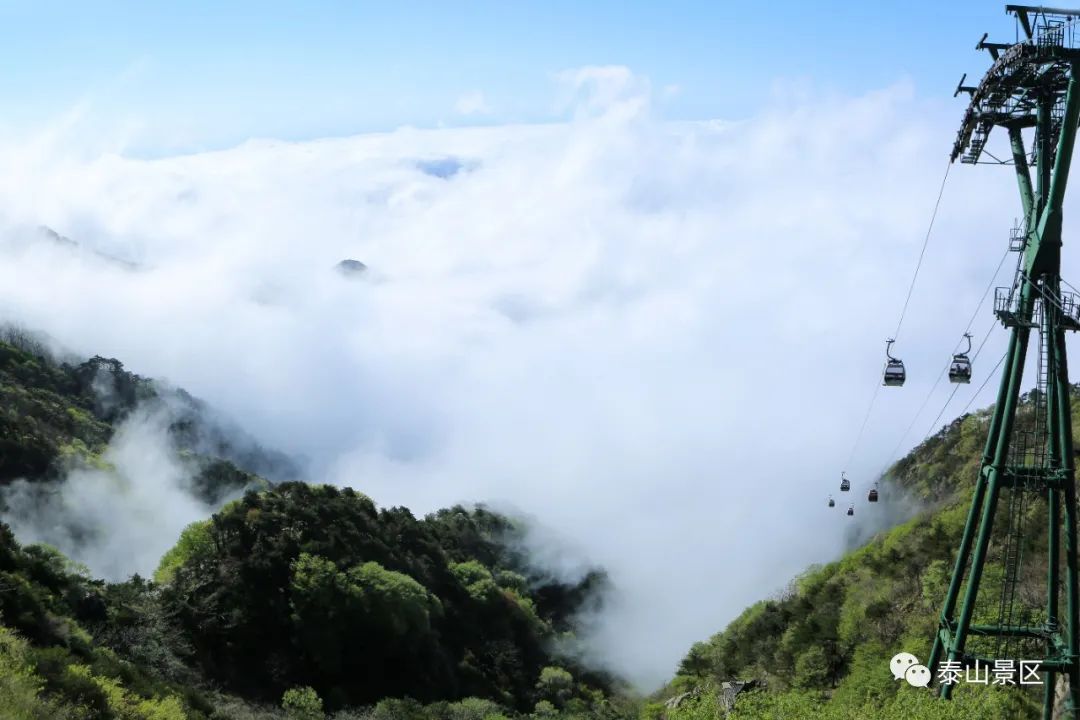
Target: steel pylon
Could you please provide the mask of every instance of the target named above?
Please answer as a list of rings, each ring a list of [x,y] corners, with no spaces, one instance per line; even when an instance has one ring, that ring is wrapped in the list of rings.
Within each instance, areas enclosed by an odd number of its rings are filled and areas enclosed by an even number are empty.
[[[1021,253],[1013,286],[997,289],[994,313],[1011,332],[1004,367],[972,499],[928,664],[933,678],[939,679],[944,662],[966,669],[978,663],[1003,667],[998,661],[1036,661],[1043,687],[1043,718],[1080,718],[1080,600],[1077,553],[1077,503],[1065,332],[1079,328],[1076,295],[1062,292],[1060,265],[1062,238],[1062,206],[1080,113],[1080,50],[1072,34],[1080,26],[1080,12],[1009,5],[1023,35],[1018,43],[978,43],[991,54],[994,63],[978,86],[957,88],[972,97],[951,155],[952,161],[1014,166],[1025,218],[1012,247]],[[1046,592],[1043,607],[1017,609],[1017,588],[1022,582],[1023,551],[1030,543],[1031,521],[1045,511],[1047,526]],[[1026,360],[1033,335],[1038,344],[1035,388],[1027,397],[1023,417],[1018,421]],[[993,127],[1006,129],[1011,153],[999,160],[985,147]],[[1063,707],[1055,707],[1057,677],[1069,679]],[[992,548],[1000,562],[989,588],[984,580]],[[942,698],[950,698],[955,684],[938,682]],[[987,595],[997,596],[988,609]]]

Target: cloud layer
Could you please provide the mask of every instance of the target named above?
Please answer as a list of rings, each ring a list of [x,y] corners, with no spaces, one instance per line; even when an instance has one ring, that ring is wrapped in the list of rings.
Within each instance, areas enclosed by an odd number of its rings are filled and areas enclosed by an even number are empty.
[[[406,504],[419,514],[458,501],[483,501],[527,512],[610,571],[619,592],[591,640],[592,652],[645,687],[666,679],[690,644],[716,631],[749,603],[781,588],[808,564],[834,559],[852,540],[886,521],[887,509],[859,505],[853,521],[824,506],[846,468],[860,494],[889,457],[956,343],[1001,257],[1018,203],[1010,172],[954,167],[933,238],[896,349],[909,364],[909,386],[881,391],[861,446],[847,464],[914,268],[960,109],[927,102],[905,83],[855,98],[778,85],[773,104],[757,116],[730,122],[664,123],[653,116],[650,84],[623,68],[589,68],[562,75],[573,120],[562,124],[391,133],[302,143],[253,141],[232,150],[149,161],[100,152],[70,123],[31,142],[1,147],[0,209],[4,262],[0,264],[0,315],[43,330],[79,352],[117,357],[139,374],[165,377],[228,412],[268,445],[310,457],[313,476],[360,488],[384,505]],[[27,229],[43,222],[87,247],[138,264],[136,271],[54,245],[26,242]],[[957,412],[1003,350],[999,331],[975,364],[976,383],[957,394]],[[112,574],[140,564],[116,548],[93,569]],[[940,388],[906,444],[919,440],[948,393]],[[344,257],[369,266],[360,278],[333,271]],[[977,341],[993,322],[986,306],[976,324]],[[189,513],[181,507],[165,531],[174,536]]]

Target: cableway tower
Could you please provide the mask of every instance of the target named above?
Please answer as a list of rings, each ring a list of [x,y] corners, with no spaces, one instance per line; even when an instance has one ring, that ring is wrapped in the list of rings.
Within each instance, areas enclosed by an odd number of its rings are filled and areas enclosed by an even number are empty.
[[[950,156],[953,163],[1010,165],[1015,170],[1024,218],[1009,245],[1020,254],[1014,284],[995,291],[995,315],[1011,333],[1002,376],[972,499],[928,664],[935,680],[943,661],[953,667],[994,666],[997,660],[1038,660],[1044,689],[1044,717],[1080,718],[1080,601],[1077,554],[1077,505],[1065,332],[1080,329],[1080,299],[1061,290],[1060,257],[1062,242],[1062,207],[1080,115],[1080,11],[1009,5],[1005,9],[1017,19],[1017,43],[978,42],[977,49],[988,51],[993,64],[978,86],[957,86],[971,98]],[[1031,340],[1035,341],[1034,391],[1020,394]],[[995,158],[986,145],[996,127],[1011,150]],[[1055,684],[1060,675],[1069,681],[1063,709],[1055,713]],[[1034,568],[1023,560],[1034,548],[1046,548],[1048,563]],[[941,697],[950,698],[954,684],[939,684]],[[1031,587],[1046,587],[1038,598],[1031,593]]]

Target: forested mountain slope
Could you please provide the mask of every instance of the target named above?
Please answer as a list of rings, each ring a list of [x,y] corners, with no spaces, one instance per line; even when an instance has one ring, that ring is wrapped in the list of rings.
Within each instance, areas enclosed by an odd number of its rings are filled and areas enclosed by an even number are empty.
[[[913,519],[882,534],[837,562],[809,569],[778,597],[755,603],[721,632],[691,648],[672,683],[650,704],[647,715],[675,719],[712,717],[733,704],[732,718],[966,718],[1039,717],[1042,688],[1021,692],[981,686],[960,687],[958,701],[950,704],[934,702],[929,691],[892,679],[887,663],[896,652],[907,651],[926,661],[977,475],[991,410],[984,410],[956,419],[893,466],[886,475],[884,500],[900,495],[916,498],[923,508]],[[1028,531],[1023,544],[1024,570],[1017,588],[1018,596],[1036,602],[1045,592],[1047,547],[1045,508],[1034,501],[1026,510]],[[992,544],[980,594],[995,597],[1003,582],[1000,545]],[[755,680],[758,689],[733,698],[724,696],[724,681]],[[1031,393],[1023,397],[1017,427],[1033,422]],[[1080,391],[1073,386],[1073,428],[1080,428]],[[993,607],[976,609],[992,615]]]
[[[144,720],[292,718],[496,720],[503,717],[630,718],[638,706],[623,696],[615,680],[575,660],[579,614],[600,611],[607,580],[599,569],[569,579],[552,576],[529,562],[523,522],[479,508],[454,507],[417,519],[406,508],[380,508],[360,491],[292,481],[302,473],[296,461],[263,448],[186,393],[129,373],[115,359],[56,360],[30,334],[7,331],[0,345],[0,499],[15,486],[49,495],[66,483],[79,482],[78,467],[110,472],[107,448],[121,426],[149,407],[166,415],[170,447],[191,476],[187,491],[218,512],[187,527],[151,579],[136,577],[115,584],[99,580],[47,545],[19,545],[9,528],[0,524],[0,719]]]
[[[149,407],[165,414],[170,448],[189,471],[189,492],[217,512],[187,528],[150,578],[105,583],[45,545],[20,545],[5,526],[0,531],[0,717],[147,720],[250,718],[403,720],[530,718],[782,718],[1035,717],[1034,694],[979,686],[963,687],[949,705],[891,679],[887,660],[900,649],[926,657],[985,439],[988,410],[961,417],[915,449],[888,471],[882,500],[914,499],[921,508],[911,520],[877,536],[836,563],[809,569],[781,595],[752,605],[723,631],[691,648],[670,685],[643,705],[614,679],[575,658],[581,614],[602,612],[607,579],[599,569],[574,578],[553,577],[530,562],[523,522],[484,509],[455,507],[419,519],[404,508],[380,508],[359,490],[302,483],[303,465],[257,444],[187,393],[130,373],[114,359],[56,360],[27,334],[7,332],[0,344],[0,491],[21,484],[47,494],[88,466],[109,472],[107,448],[121,425]],[[1028,533],[1019,592],[1036,598],[1044,589],[1046,537],[1043,529]],[[984,581],[991,593],[1002,584],[1001,571],[991,563]],[[734,696],[722,683],[752,680],[757,687]],[[1032,422],[1030,395],[1022,403],[1020,424]],[[1038,506],[1030,506],[1031,528],[1039,528]]]

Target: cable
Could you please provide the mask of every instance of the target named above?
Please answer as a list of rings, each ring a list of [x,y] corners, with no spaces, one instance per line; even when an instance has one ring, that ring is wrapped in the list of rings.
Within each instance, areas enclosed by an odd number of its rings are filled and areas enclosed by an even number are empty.
[[[926,251],[936,217],[939,209],[945,186],[952,164],[952,159],[950,158],[943,177],[931,217],[913,276],[900,316],[896,329],[892,336],[893,339],[898,339],[902,324],[905,318],[906,313]]]
[[[931,423],[930,428],[922,440],[925,441],[934,431],[938,423],[961,385],[957,384],[943,406],[935,420]],[[994,322],[990,327],[984,337],[978,349],[971,359],[972,363],[977,359],[996,325]],[[995,366],[993,373],[997,369]]]
[[[994,286],[996,279],[1011,250],[1007,248],[996,268],[987,286],[979,303],[965,329],[964,333],[969,332],[983,304],[988,296],[990,291]]]
[[[940,206],[948,176],[952,165],[951,156],[945,170],[920,252],[915,270],[904,302],[896,329],[892,336],[893,341],[899,337],[899,333],[902,326],[925,254],[932,231]],[[881,384],[877,383],[868,408],[845,467],[850,466],[857,451],[873,409]]]
[[[1024,274],[1020,273],[1021,279],[1029,284],[1043,298],[1044,302],[1048,302],[1060,310],[1065,311],[1059,299],[1054,297]],[[1006,351],[979,388],[972,396],[959,415],[964,415],[984,389],[989,381],[998,370],[1008,353]],[[924,441],[931,435],[959,387],[957,386],[946,402],[938,416],[931,425],[930,429],[924,437]],[[972,363],[978,357],[986,343],[995,325],[990,328],[980,344],[978,349],[972,358]],[[1067,281],[1060,281],[1075,292],[1076,290]],[[998,271],[1000,270],[1001,264],[999,264]]]
[[[881,387],[881,383],[877,382],[872,398],[850,454],[845,465],[845,469],[851,465],[873,409],[876,398]]]
[[[1001,358],[980,387],[968,402],[960,414],[961,415],[966,414],[968,410],[978,396],[985,388],[987,384],[997,371],[1001,365],[1008,353],[1006,352]]]
[[[942,416],[958,390],[960,386],[958,383],[953,389],[938,415],[931,424],[931,430],[924,436],[923,441],[931,435],[938,422]]]
[[[948,371],[952,361],[950,360],[940,374],[907,428],[901,436],[896,446],[890,455],[890,460],[889,465],[892,465],[895,461],[904,441],[911,431],[919,418],[926,407],[934,392]]]
[[[991,325],[976,351],[972,357],[972,362],[974,362],[978,357],[986,343],[993,330],[997,326],[996,322]]]
[[[901,447],[922,414],[940,383],[947,373],[952,363],[951,357],[939,375],[895,447],[890,456],[890,466],[896,459]],[[978,304],[964,330],[964,336],[970,331],[972,326],[996,281],[997,277],[1011,249],[1006,248],[980,299]],[[977,358],[990,333],[988,332],[973,357]],[[955,355],[960,346],[961,339],[954,348],[953,355]]]

